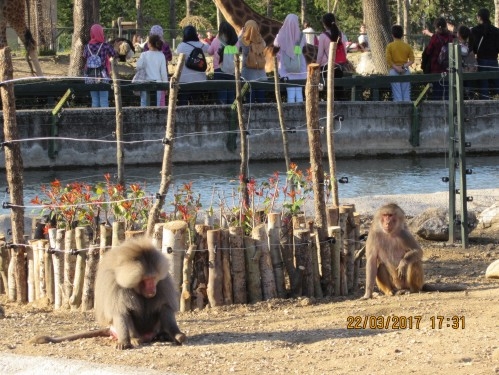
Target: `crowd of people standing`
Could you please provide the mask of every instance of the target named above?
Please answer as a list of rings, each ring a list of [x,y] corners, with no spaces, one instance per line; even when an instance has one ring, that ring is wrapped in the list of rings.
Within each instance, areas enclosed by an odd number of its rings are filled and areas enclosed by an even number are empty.
[[[345,35],[340,29],[334,14],[326,12],[321,19],[322,32],[317,33],[306,20],[301,28],[299,18],[296,14],[288,14],[273,42],[274,49],[277,53],[279,79],[287,83],[286,96],[288,104],[304,102],[303,83],[307,76],[307,64],[303,51],[307,45],[313,45],[317,49],[316,61],[320,66],[323,82],[329,69],[328,64],[331,43],[336,43],[335,59],[333,70],[335,78],[342,78],[348,62],[347,51],[354,49],[364,52],[369,51],[370,47],[365,24],[361,24],[358,43],[349,43]],[[213,80],[229,81],[234,79],[234,55],[241,55],[241,79],[249,82],[267,80],[265,64],[257,61],[267,47],[255,20],[248,20],[239,33],[226,21],[221,22],[216,35],[208,34],[206,38],[201,38],[196,27],[189,25],[182,30],[182,41],[174,51],[189,56],[194,50],[213,57]],[[445,74],[448,69],[448,62],[442,60],[442,48],[456,39],[461,47],[464,72],[496,71],[498,67],[499,41],[499,29],[493,26],[488,9],[480,9],[477,14],[477,24],[471,28],[464,25],[454,28],[443,16],[435,19],[433,32],[426,29],[422,33],[431,37],[422,57],[425,73]],[[137,62],[137,70],[144,70],[144,81],[168,82],[168,64],[172,59],[172,51],[164,38],[162,26],[154,25],[150,30],[148,39]],[[117,56],[112,46],[106,42],[102,26],[97,24],[90,28],[90,40],[84,49],[83,56],[86,62],[85,75],[89,83],[108,80],[110,76],[110,58]],[[390,76],[410,75],[415,61],[413,48],[403,40],[403,26],[393,25],[391,31],[393,40],[386,47],[386,63]],[[476,83],[480,99],[488,99],[499,93],[499,79],[483,79]],[[185,65],[180,76],[180,83],[189,83],[207,81],[207,75],[205,70]],[[393,101],[411,101],[411,85],[408,81],[391,83]],[[446,100],[449,93],[446,80],[440,80],[432,84],[431,100]],[[235,99],[235,90],[224,85],[216,93],[218,104],[232,104]],[[199,102],[200,91],[179,90],[178,105],[192,104]],[[154,101],[148,102],[151,93],[140,92],[140,105],[165,106],[165,91],[158,91]],[[92,107],[109,107],[108,91],[90,91]],[[246,96],[248,102],[265,103],[265,91],[251,87]],[[102,62],[102,69],[89,69],[90,61],[94,62],[97,55]],[[347,95],[335,87],[335,99],[346,99]],[[466,80],[465,87],[469,97],[475,83]],[[98,70],[100,77],[89,77],[89,73],[94,74]]]

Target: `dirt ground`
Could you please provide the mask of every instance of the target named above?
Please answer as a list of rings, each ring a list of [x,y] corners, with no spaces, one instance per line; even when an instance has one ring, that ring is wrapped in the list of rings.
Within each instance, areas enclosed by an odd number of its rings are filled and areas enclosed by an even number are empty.
[[[394,374],[499,374],[499,309],[499,281],[484,278],[486,267],[499,257],[499,232],[495,230],[476,229],[470,235],[469,249],[422,241],[426,279],[430,282],[457,283],[466,285],[468,289],[463,292],[412,294],[392,297],[380,296],[368,301],[357,300],[363,293],[363,281],[360,289],[354,296],[329,298],[315,301],[308,298],[266,301],[253,305],[236,305],[177,314],[179,326],[188,335],[188,344],[174,347],[171,343],[156,343],[125,351],[117,351],[109,338],[86,339],[68,343],[37,345],[26,343],[34,336],[44,334],[64,335],[78,331],[96,328],[92,312],[56,311],[40,302],[24,305],[8,302],[5,295],[0,295],[0,304],[5,311],[0,320],[0,356],[23,355],[56,359],[76,359],[90,362],[89,366],[97,370],[104,365],[133,366],[125,373],[158,374],[256,374]],[[42,58],[45,73],[63,74],[57,58]],[[375,322],[382,321],[383,328],[369,327]],[[408,328],[398,329],[397,322],[405,322]],[[37,373],[36,367],[18,373]],[[16,71],[18,78],[23,72]],[[366,273],[362,267],[361,277]]]
[[[109,338],[83,339],[75,342],[39,345],[28,344],[28,340],[36,335],[49,334],[60,335],[96,328],[92,312],[66,311],[54,310],[40,302],[24,305],[8,302],[5,295],[0,295],[0,304],[5,308],[5,316],[0,321],[0,353],[89,361],[98,368],[104,364],[139,367],[142,374],[157,373],[190,374],[206,373],[219,374],[231,373],[294,374],[391,374],[397,372],[407,374],[482,374],[499,373],[499,345],[496,340],[499,333],[499,281],[484,278],[485,268],[494,260],[499,258],[499,233],[477,229],[470,235],[470,247],[466,249],[423,241],[425,274],[428,282],[457,283],[466,285],[468,289],[462,292],[424,293],[390,297],[379,295],[368,301],[360,301],[363,291],[363,279],[359,292],[352,296],[315,300],[307,298],[267,301],[252,305],[235,305],[177,314],[179,326],[188,335],[188,344],[177,347],[169,343],[156,343],[125,351],[117,351]],[[384,328],[377,328],[374,321],[382,322]],[[399,330],[398,322],[408,326]],[[366,273],[362,267],[361,277]]]

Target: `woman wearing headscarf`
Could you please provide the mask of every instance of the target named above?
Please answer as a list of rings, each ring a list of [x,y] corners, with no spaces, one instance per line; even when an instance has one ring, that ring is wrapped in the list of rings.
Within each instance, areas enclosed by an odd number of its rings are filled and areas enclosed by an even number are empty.
[[[267,78],[264,65],[262,68],[249,68],[246,63],[250,50],[250,46],[255,43],[261,50],[261,47],[265,48],[265,42],[261,35],[256,21],[252,20],[248,20],[242,30],[242,34],[239,41],[242,54],[242,66],[241,75],[243,79],[247,81],[260,80],[266,80]],[[250,89],[249,96],[250,94],[250,102],[262,103],[265,101],[264,90],[256,90]]]
[[[190,25],[183,28],[183,40],[177,47],[176,52],[180,54],[181,53],[188,57],[193,49],[197,47],[202,49],[204,53],[207,53],[209,46],[200,41],[195,26]],[[206,81],[207,77],[205,72],[193,70],[184,65],[179,81],[181,83],[188,83]],[[189,92],[181,89],[179,93],[179,105],[185,105],[196,100],[196,92]]]
[[[224,71],[223,66],[234,68],[234,54],[229,52],[233,52],[237,53],[238,37],[234,28],[226,21],[222,21],[219,26],[218,33],[215,39],[213,39],[208,50],[208,54],[213,55],[214,80],[230,80],[234,81],[234,71]],[[229,104],[235,101],[235,90],[220,89],[222,90],[218,90],[218,102],[222,104]],[[223,61],[226,59],[232,59],[232,61]]]
[[[86,77],[94,76],[89,74],[89,70],[87,65],[89,57],[93,55],[98,55],[102,63],[99,72],[102,77],[98,77],[100,82],[102,82],[102,78],[107,79],[111,76],[111,71],[110,58],[116,56],[116,53],[112,45],[106,42],[105,39],[103,27],[99,24],[93,24],[90,29],[90,42],[84,47],[83,56],[86,62],[84,70]],[[109,91],[104,90],[102,91],[90,91],[92,107],[109,107]]]
[[[153,25],[150,30],[149,35],[149,37],[153,35],[158,35],[163,43],[163,45],[161,51],[165,57],[166,63],[168,67],[168,62],[172,60],[172,53],[169,44],[165,41],[163,28],[159,25]],[[165,106],[165,102],[166,92],[162,90],[159,106]],[[149,50],[149,46],[147,42],[144,47],[144,52]]]
[[[299,80],[303,80],[307,78],[307,67],[305,58],[302,52],[303,47],[306,42],[306,38],[303,34],[300,29],[298,16],[294,14],[288,14],[285,19],[283,24],[274,41],[274,46],[279,47],[279,51],[277,55],[279,63],[278,68],[279,77],[287,79],[288,81]],[[287,103],[303,102],[303,93],[301,85],[291,87],[287,87]],[[287,65],[285,59],[295,66],[298,71],[294,72],[287,71]],[[299,49],[299,55],[296,49]]]

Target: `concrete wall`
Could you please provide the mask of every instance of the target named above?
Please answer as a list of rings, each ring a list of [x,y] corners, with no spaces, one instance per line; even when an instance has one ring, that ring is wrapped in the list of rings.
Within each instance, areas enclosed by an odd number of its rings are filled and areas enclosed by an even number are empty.
[[[335,149],[337,157],[369,156],[392,154],[396,155],[412,153],[426,154],[447,152],[448,147],[448,135],[447,104],[443,102],[429,102],[422,104],[420,118],[420,147],[414,147],[409,143],[413,106],[409,103],[375,102],[337,102],[335,106],[335,114],[343,114],[344,122],[335,122]],[[103,109],[64,109],[58,122],[58,132],[61,139],[57,141],[58,153],[52,160],[48,155],[49,141],[36,138],[51,136],[52,118],[50,110],[18,111],[17,122],[22,142],[22,155],[25,168],[69,167],[116,164],[115,129],[115,108]],[[176,136],[174,142],[174,162],[211,162],[240,160],[239,150],[230,151],[226,145],[231,133],[230,122],[231,111],[228,106],[191,106],[177,108],[176,119]],[[128,107],[123,112],[124,138],[126,142],[140,142],[125,145],[125,164],[161,163],[164,149],[162,141],[165,134],[167,109],[163,108],[150,108]],[[276,107],[274,103],[246,106],[246,121],[249,131],[249,151],[251,160],[267,160],[282,158],[283,152],[282,139]],[[472,101],[466,103],[465,116],[466,141],[472,144],[468,152],[499,152],[499,117],[495,115],[497,108],[497,101]],[[293,159],[309,157],[305,108],[303,104],[284,105],[285,124],[289,128],[295,128],[296,132],[288,134],[290,154]],[[320,125],[326,127],[326,104],[321,102],[320,113]],[[5,159],[0,157],[0,168],[5,168]],[[235,121],[232,131],[238,133],[238,126]],[[325,134],[322,151],[326,151]]]

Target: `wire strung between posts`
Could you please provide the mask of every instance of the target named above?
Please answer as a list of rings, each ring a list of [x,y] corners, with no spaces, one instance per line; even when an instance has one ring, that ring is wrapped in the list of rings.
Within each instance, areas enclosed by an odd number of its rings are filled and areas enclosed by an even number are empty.
[[[37,249],[51,253],[66,253],[75,255],[80,252],[87,252],[91,250],[109,250],[120,245],[115,246],[95,247],[90,248],[74,249],[65,250],[52,248],[51,247],[47,248],[43,247]],[[252,244],[251,248],[268,248],[273,246],[288,247],[294,247],[294,244],[287,244],[275,243],[277,244],[253,245]],[[215,252],[218,251],[246,250],[249,248],[243,247],[228,247],[228,248],[216,246]],[[188,249],[174,249],[171,247],[166,247],[166,253],[170,254],[173,253],[185,253]],[[29,244],[8,243],[9,247],[14,249],[17,247],[33,247]],[[343,239],[342,242],[357,243],[363,243],[366,241],[353,240],[347,239]],[[207,248],[205,249],[192,249],[189,251],[198,252],[207,252],[211,250]],[[320,241],[321,246],[323,244],[331,243],[331,240]],[[316,243],[316,241],[309,240],[309,244]],[[163,248],[161,250],[164,254]]]

